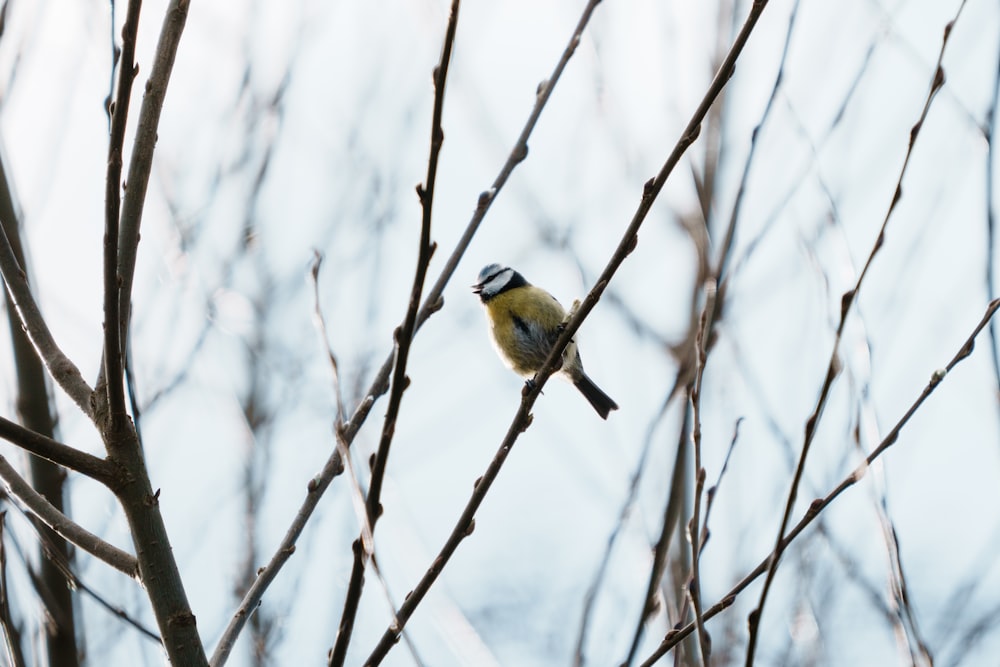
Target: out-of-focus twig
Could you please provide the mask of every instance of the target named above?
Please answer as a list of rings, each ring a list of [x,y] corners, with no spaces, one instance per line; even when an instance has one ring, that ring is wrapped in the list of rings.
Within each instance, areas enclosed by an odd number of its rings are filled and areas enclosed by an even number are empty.
[[[1000,48],[998,48],[998,60],[993,82],[991,101],[983,124],[980,129],[986,141],[987,147],[985,158],[985,211],[987,227],[986,260],[986,283],[987,293],[991,298],[995,296],[998,289],[996,272],[997,244],[997,225],[995,209],[996,200],[994,166],[997,159],[996,145],[997,137],[997,106],[1000,101]],[[991,322],[989,331],[991,342],[994,378],[999,393],[1000,391],[1000,340],[995,322]]]
[[[7,660],[12,667],[25,667],[26,664],[20,643],[20,631],[12,617],[9,596],[9,591],[7,583],[6,568],[7,561],[5,544],[6,532],[6,512],[0,512],[0,627],[3,631]]]

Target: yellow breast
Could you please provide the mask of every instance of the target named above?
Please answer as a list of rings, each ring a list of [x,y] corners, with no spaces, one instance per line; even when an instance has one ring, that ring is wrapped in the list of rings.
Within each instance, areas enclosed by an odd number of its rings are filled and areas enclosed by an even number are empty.
[[[523,376],[530,377],[541,367],[559,333],[559,326],[565,318],[565,311],[555,298],[540,288],[529,285],[508,290],[497,295],[484,303],[494,344],[500,356],[511,369]]]

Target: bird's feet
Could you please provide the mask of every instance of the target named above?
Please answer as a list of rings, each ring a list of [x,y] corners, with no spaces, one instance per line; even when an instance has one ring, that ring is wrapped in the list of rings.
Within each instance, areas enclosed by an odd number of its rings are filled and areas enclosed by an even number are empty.
[[[530,378],[525,381],[525,385],[522,389],[522,396],[526,396],[532,391],[533,391],[536,385],[534,378]],[[538,392],[541,394],[542,392]]]

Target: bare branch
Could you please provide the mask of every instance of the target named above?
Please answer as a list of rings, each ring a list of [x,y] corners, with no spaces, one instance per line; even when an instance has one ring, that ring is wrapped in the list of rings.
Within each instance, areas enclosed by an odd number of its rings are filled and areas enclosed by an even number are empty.
[[[686,466],[688,448],[686,444],[690,427],[690,411],[685,407],[677,437],[677,443],[668,495],[665,500],[660,529],[660,534],[653,550],[653,560],[648,579],[641,612],[638,618],[625,664],[631,665],[638,651],[647,621],[656,609],[657,598],[675,528],[678,524],[686,498]],[[644,461],[640,461],[632,480],[629,494],[633,499],[638,492],[639,475],[642,470]],[[672,400],[676,393],[672,390],[663,408]],[[575,665],[579,667],[582,661],[577,657]],[[606,551],[605,560],[611,555]]]
[[[63,353],[56,343],[31,293],[25,274],[16,259],[10,242],[4,229],[4,225],[0,225],[0,271],[11,299],[15,306],[22,325],[39,355],[52,377],[86,415],[94,418],[94,407],[91,402],[93,392],[74,363]]]
[[[109,107],[111,122],[105,188],[104,285],[104,364],[102,370],[106,388],[106,397],[112,419],[124,419],[126,413],[122,379],[123,349],[122,338],[125,327],[121,321],[120,296],[117,267],[123,145],[133,82],[138,71],[134,61],[141,0],[130,0],[122,32],[123,40],[121,52],[118,62],[118,92],[115,100]]]
[[[296,542],[326,489],[335,476],[343,472],[341,457],[337,455],[329,458],[321,472],[308,483],[306,498],[299,510],[269,563],[259,571],[258,576],[250,586],[233,617],[224,631],[210,660],[211,667],[220,667],[226,663],[241,630],[262,599],[264,593],[296,549]]]
[[[42,435],[0,416],[0,437],[37,456],[85,475],[111,488],[115,485],[114,473],[110,464],[106,461]]]
[[[897,442],[900,432],[925,401],[937,388],[952,369],[971,354],[976,338],[991,321],[1000,306],[1000,299],[996,299],[989,304],[982,318],[945,368],[934,371],[921,393],[875,449],[866,457],[864,462],[824,497],[814,500],[801,519],[786,534],[779,549],[784,550],[845,491],[863,478],[871,464],[889,448]],[[773,551],[739,582],[718,602],[703,613],[706,621],[731,606],[738,595],[760,576],[767,572],[776,555]],[[641,667],[650,667],[687,636],[696,629],[693,623],[689,623],[682,628],[671,630],[651,656],[641,663]]]
[[[122,327],[121,340],[125,340],[130,313],[131,296],[142,215],[156,141],[159,121],[169,80],[189,8],[190,0],[171,0],[166,11],[149,80],[147,81],[130,162],[119,226],[117,268],[119,313],[118,320]]]
[[[694,462],[695,486],[693,502],[693,513],[688,525],[688,535],[691,551],[691,574],[688,591],[695,617],[700,651],[701,665],[708,667],[711,655],[711,640],[704,626],[701,593],[700,559],[702,535],[700,529],[702,496],[707,472],[702,465],[701,430],[701,396],[705,365],[707,357],[705,335],[714,308],[716,293],[714,282],[706,290],[706,301],[696,339],[696,373],[694,383],[690,393],[690,401],[692,413],[692,439],[694,451]]]
[[[933,101],[944,82],[943,58],[952,27],[960,15],[966,3],[962,0],[953,19],[946,26],[932,80],[919,117],[910,132],[908,148],[898,177],[894,192],[878,234],[863,268],[853,288],[842,296],[840,319],[825,377],[816,406],[806,422],[804,439],[797,467],[789,490],[783,515],[776,539],[773,555],[761,592],[759,602],[748,618],[749,638],[745,667],[753,665],[759,630],[759,621],[778,567],[784,544],[785,531],[791,518],[810,447],[816,432],[834,380],[839,372],[839,348],[848,315],[872,263],[883,244],[888,223],[902,195],[902,183],[908,167],[915,143]]]
[[[366,662],[366,666],[379,664],[397,640],[403,627],[461,542],[474,528],[474,516],[520,434],[531,425],[530,410],[540,395],[545,383],[561,361],[563,351],[600,298],[609,281],[637,244],[637,233],[657,196],[680,159],[697,138],[701,124],[712,104],[725,86],[734,70],[735,64],[766,4],[766,0],[756,0],[745,23],[704,96],[670,155],[656,176],[645,184],[639,206],[609,262],[593,288],[568,320],[544,363],[536,374],[532,383],[526,385],[519,408],[498,451],[483,476],[478,479],[473,493],[448,539],[430,567],[399,609],[399,621],[387,629]],[[566,51],[572,52],[580,40],[582,31],[598,2],[591,0]]]
[[[442,122],[445,89],[457,25],[460,1],[452,0],[450,13],[440,60],[432,73],[435,92],[432,118],[430,150],[425,183],[416,187],[422,210],[422,220],[416,269],[404,322],[394,333],[395,360],[388,406],[378,447],[372,467],[366,509],[369,539],[382,512],[381,493],[388,458],[404,390],[408,387],[410,381],[406,374],[407,363],[429,263],[435,248],[430,239],[434,194],[439,156],[444,137]],[[370,552],[363,547],[366,527],[362,523],[362,535],[355,544],[353,566],[336,640],[328,661],[330,667],[343,667],[364,583],[364,573]],[[338,448],[346,449],[346,443],[338,433]]]
[[[9,594],[9,588],[7,584],[5,539],[6,527],[6,512],[0,512],[0,627],[3,631],[7,660],[12,667],[23,667],[27,665],[21,649],[20,641],[20,631],[16,626],[11,613]]]
[[[496,196],[506,183],[513,171],[527,156],[527,142],[555,86],[578,45],[585,27],[600,0],[590,0],[585,8],[571,40],[549,78],[539,86],[534,106],[511,153],[489,189],[481,193],[474,214],[435,283],[428,292],[416,319],[415,332],[419,330],[423,323],[443,306],[442,294]],[[334,477],[345,470],[339,451],[335,451],[325,463],[318,475],[311,480],[307,495],[274,556],[248,591],[225,631],[212,657],[212,666],[224,665],[240,628],[259,602],[267,588],[293,552],[295,543],[305,524]],[[395,356],[391,352],[372,382],[367,393],[343,427],[344,442],[351,443],[366,419],[376,399],[386,392]]]
[[[81,549],[103,561],[133,579],[138,579],[138,565],[135,557],[99,538],[71,520],[59,511],[27,483],[7,461],[4,457],[0,457],[0,475],[11,494],[23,503],[28,510],[58,534]]]

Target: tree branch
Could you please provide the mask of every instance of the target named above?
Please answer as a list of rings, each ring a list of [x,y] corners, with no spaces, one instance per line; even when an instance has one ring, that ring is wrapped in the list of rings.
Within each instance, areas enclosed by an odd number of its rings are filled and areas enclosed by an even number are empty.
[[[27,483],[7,461],[4,457],[0,457],[0,477],[7,487],[10,494],[20,500],[28,510],[58,534],[81,549],[103,561],[133,579],[138,579],[138,565],[135,557],[99,538],[71,520],[58,510]]]
[[[0,416],[0,437],[37,456],[85,475],[113,489],[115,482],[114,472],[109,462],[35,432]]]
[[[870,465],[896,443],[902,430],[928,397],[933,393],[952,369],[971,354],[977,337],[990,322],[1000,306],[1000,299],[992,300],[978,324],[944,369],[934,371],[921,393],[880,443],[853,472],[824,497],[815,499],[798,523],[787,532],[780,546],[784,550],[846,490],[864,478]],[[717,615],[734,603],[737,596],[759,577],[767,571],[776,556],[774,550],[738,583],[718,602],[703,613],[705,621]],[[662,657],[695,629],[695,623],[689,623],[682,628],[671,630],[651,656],[642,663],[640,667],[651,667]]]
[[[894,192],[878,234],[863,268],[853,288],[842,296],[840,319],[825,376],[815,408],[806,422],[802,449],[788,494],[784,511],[776,539],[773,554],[756,608],[748,616],[749,639],[745,667],[752,667],[759,633],[760,618],[776,573],[783,550],[785,532],[793,512],[798,490],[804,471],[806,460],[833,383],[839,371],[839,349],[848,316],[876,255],[883,245],[886,230],[895,208],[902,196],[902,183],[912,156],[914,145],[936,95],[944,83],[944,72],[942,62],[952,27],[965,6],[965,0],[962,0],[954,17],[946,26],[933,77],[919,117],[910,132],[908,148],[898,177]]]
[[[409,351],[415,333],[417,316],[429,263],[435,248],[430,239],[433,205],[438,161],[443,139],[442,116],[447,77],[458,20],[460,0],[452,0],[440,61],[433,71],[433,80],[435,92],[432,117],[430,149],[425,183],[416,187],[422,210],[422,220],[416,269],[404,322],[394,333],[395,361],[388,406],[378,447],[372,469],[366,506],[368,525],[372,534],[382,510],[380,496],[388,458],[403,394],[410,382],[406,374]],[[364,583],[364,573],[370,554],[364,547],[363,535],[354,543],[354,561],[336,641],[329,657],[330,667],[343,667]]]
[[[755,0],[749,16],[679,140],[656,177],[645,184],[639,206],[608,264],[587,296],[568,320],[544,363],[523,393],[521,404],[498,451],[483,476],[477,480],[475,489],[451,534],[430,567],[399,609],[398,618],[385,632],[366,662],[366,666],[378,665],[395,643],[405,623],[428,591],[460,543],[474,528],[474,515],[497,476],[519,435],[531,425],[530,410],[541,393],[546,381],[560,363],[564,349],[598,301],[609,281],[637,244],[637,234],[651,207],[677,163],[699,134],[701,124],[712,104],[724,88],[734,70],[735,64],[768,0]],[[572,51],[579,42],[582,29],[597,3],[592,1],[584,11],[584,16],[567,50]]]
[[[443,306],[443,292],[496,196],[502,189],[514,170],[527,156],[527,143],[550,96],[581,39],[583,31],[600,0],[590,0],[587,5],[569,43],[549,78],[539,85],[534,105],[516,143],[490,188],[480,194],[475,211],[435,283],[428,292],[416,319],[415,332],[419,330],[423,323]],[[275,554],[245,595],[224,633],[212,657],[212,666],[217,667],[225,663],[235,638],[261,599],[267,588],[294,551],[297,539],[320,499],[334,478],[345,469],[339,451],[334,451],[316,476],[310,481],[306,497]],[[393,367],[394,353],[390,353],[349,420],[344,424],[342,435],[345,443],[350,444],[365,421],[376,399],[388,390],[389,377]]]
[[[32,295],[24,272],[15,257],[11,244],[4,229],[4,225],[0,224],[0,271],[21,322],[36,350],[52,377],[86,415],[94,418],[94,407],[91,401],[93,392],[74,363],[63,353],[56,343]]]
[[[123,335],[126,329],[121,320],[118,263],[119,223],[124,139],[133,82],[138,71],[135,61],[135,49],[141,4],[141,0],[130,0],[122,34],[123,39],[120,58],[117,97],[108,109],[111,119],[105,188],[104,281],[104,363],[102,369],[109,415],[114,420],[124,419],[126,414],[124,392],[122,381],[123,347]]]
[[[120,334],[121,340],[125,340],[130,314],[130,304],[141,221],[157,136],[159,121],[169,80],[191,0],[171,0],[165,15],[150,77],[146,84],[130,161],[121,215],[118,242],[117,272],[119,283],[119,321],[122,328]]]

